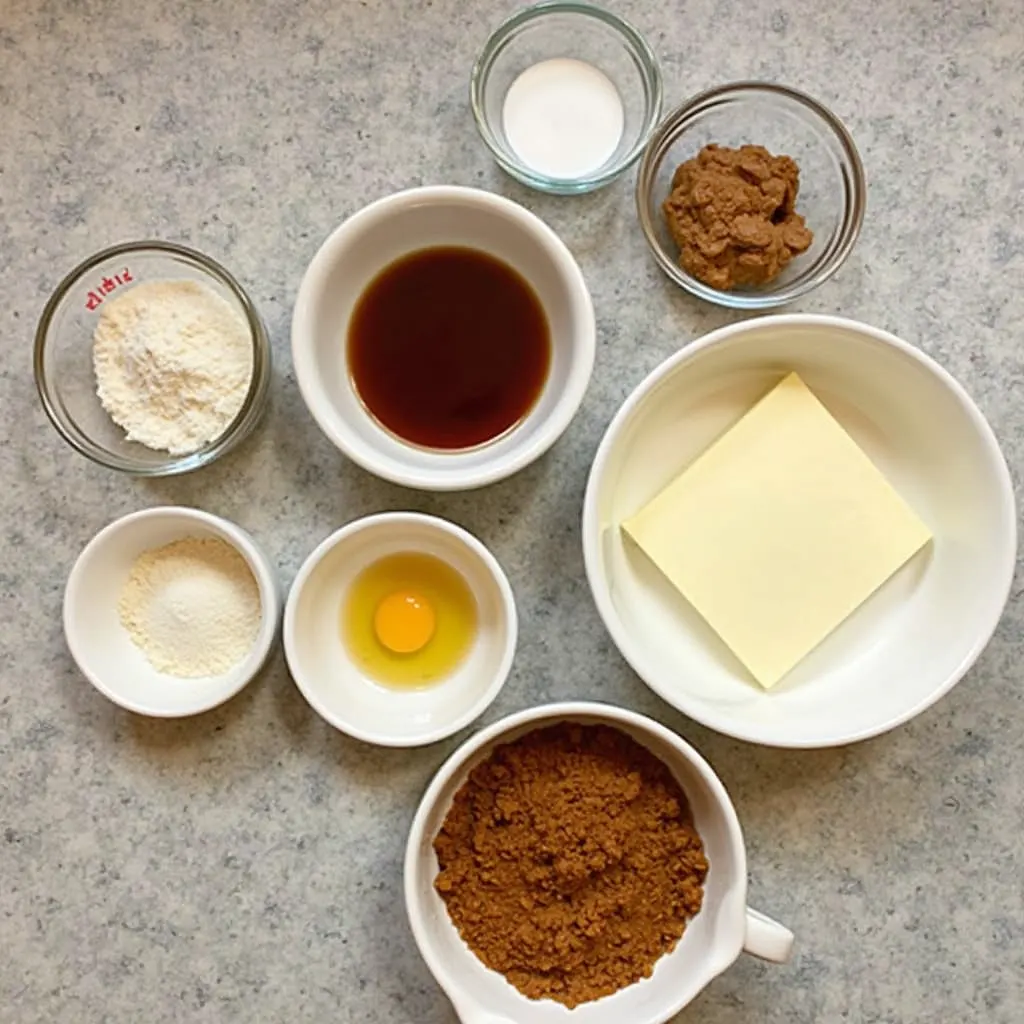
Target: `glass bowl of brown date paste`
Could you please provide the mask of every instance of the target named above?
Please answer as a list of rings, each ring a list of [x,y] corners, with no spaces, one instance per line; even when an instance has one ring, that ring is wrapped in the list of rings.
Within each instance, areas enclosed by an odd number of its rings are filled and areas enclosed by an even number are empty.
[[[816,100],[797,90],[773,83],[738,82],[711,89],[693,97],[666,117],[653,134],[637,171],[636,202],[641,226],[656,261],[667,276],[695,296],[728,308],[759,310],[778,307],[810,292],[838,271],[857,239],[865,212],[866,186],[863,166],[852,137],[838,118]]]

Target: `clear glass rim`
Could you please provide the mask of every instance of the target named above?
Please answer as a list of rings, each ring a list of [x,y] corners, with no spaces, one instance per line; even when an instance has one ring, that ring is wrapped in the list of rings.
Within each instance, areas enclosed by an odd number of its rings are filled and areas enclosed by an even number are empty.
[[[544,0],[514,13],[492,32],[473,67],[470,78],[470,102],[478,132],[495,160],[507,173],[532,188],[552,194],[577,194],[596,190],[616,179],[640,157],[661,115],[663,99],[662,76],[657,58],[640,32],[624,19],[596,5],[578,0]],[[578,14],[601,22],[619,35],[635,59],[644,84],[645,109],[643,123],[633,146],[616,162],[607,166],[598,174],[572,178],[560,178],[540,174],[514,158],[499,142],[488,122],[484,109],[483,93],[495,59],[499,56],[508,40],[522,27],[551,14]]]
[[[76,265],[58,284],[45,305],[35,332],[33,359],[33,369],[37,392],[48,418],[62,438],[76,451],[98,465],[139,477],[161,477],[182,474],[209,464],[246,438],[260,416],[269,385],[271,356],[268,335],[252,301],[234,276],[215,260],[188,246],[157,240],[143,240],[117,244],[101,250]],[[241,306],[248,326],[253,352],[253,371],[248,390],[238,413],[220,436],[196,451],[180,456],[167,455],[165,460],[149,465],[143,465],[109,452],[96,444],[76,426],[69,425],[45,368],[47,346],[51,338],[54,317],[68,293],[82,277],[109,259],[139,253],[153,253],[180,258],[197,266],[221,283]]]
[[[864,168],[853,138],[841,120],[825,106],[801,90],[775,83],[748,80],[730,83],[703,91],[690,98],[666,116],[653,133],[642,157],[636,180],[635,201],[640,224],[651,252],[666,275],[693,295],[720,306],[733,309],[760,310],[782,306],[812,291],[831,277],[845,261],[859,236],[865,212],[867,188]],[[807,271],[787,286],[771,292],[730,293],[711,288],[687,273],[664,248],[657,234],[650,203],[657,173],[668,150],[698,117],[724,100],[747,93],[778,97],[802,107],[824,124],[836,140],[845,160],[843,200],[841,227],[831,244]]]

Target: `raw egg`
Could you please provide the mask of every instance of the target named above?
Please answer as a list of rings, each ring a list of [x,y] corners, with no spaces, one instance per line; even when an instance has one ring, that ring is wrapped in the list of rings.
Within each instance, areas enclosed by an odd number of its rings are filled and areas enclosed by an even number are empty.
[[[440,558],[422,553],[407,552],[390,555],[370,564],[356,577],[341,603],[341,636],[351,657],[370,678],[388,685],[406,688],[425,687],[441,681],[455,670],[471,648],[477,629],[477,604],[470,587],[458,571]]]
[[[377,606],[374,618],[374,628],[377,638],[387,649],[396,654],[411,654],[419,651],[429,643],[435,631],[436,617],[431,604],[413,591],[402,589],[394,592],[383,598]]]

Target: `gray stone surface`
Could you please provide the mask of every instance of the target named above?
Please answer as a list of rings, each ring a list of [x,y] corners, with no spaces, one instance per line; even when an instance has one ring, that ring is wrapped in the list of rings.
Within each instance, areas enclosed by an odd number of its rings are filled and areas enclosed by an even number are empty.
[[[337,525],[369,511],[410,507],[446,515],[479,533],[507,567],[522,609],[521,647],[511,679],[486,720],[551,698],[600,697],[642,710],[680,730],[712,760],[734,795],[750,843],[751,902],[789,923],[800,937],[795,963],[782,969],[743,958],[678,1018],[679,1024],[953,1024],[1018,1024],[1024,1017],[1024,707],[1020,589],[991,645],[964,683],[934,709],[892,735],[849,749],[807,754],[758,749],[711,734],[664,707],[625,666],[607,640],[584,583],[577,523],[587,467],[612,411],[651,366],[694,337],[733,318],[679,294],[653,267],[636,226],[628,181],[587,199],[542,199],[501,176],[478,141],[467,108],[467,72],[489,29],[512,8],[504,3],[289,0],[159,3],[154,0],[5,0],[0,9],[0,497],[5,534],[0,576],[0,1018],[7,1024],[164,1021],[454,1024],[454,1015],[419,958],[405,922],[399,875],[404,834],[420,790],[457,740],[409,753],[370,749],[333,732],[304,705],[277,655],[263,677],[228,706],[189,722],[146,721],[115,709],[81,679],[63,645],[59,609],[66,572],[90,535],[118,514],[164,501],[196,504],[239,521],[267,544],[288,582],[310,548]],[[696,0],[669,7],[630,0],[615,5],[645,30],[663,62],[668,102],[721,81],[757,75],[801,86],[836,109],[858,139],[871,185],[863,239],[841,273],[796,309],[844,313],[890,329],[935,355],[972,391],[1001,439],[1016,479],[1024,456],[1024,25],[1018,0],[880,0],[873,4]],[[574,249],[593,289],[601,332],[593,387],[567,435],[541,464],[480,494],[429,497],[378,482],[346,462],[319,433],[299,400],[288,353],[289,310],[304,266],[329,228],[370,200],[407,185],[444,182],[484,186],[518,199],[547,219]],[[92,466],[63,445],[42,415],[30,378],[31,336],[45,298],[64,272],[99,246],[147,235],[188,242],[223,260],[251,291],[274,337],[273,411],[261,432],[229,460],[183,480],[137,483]]]

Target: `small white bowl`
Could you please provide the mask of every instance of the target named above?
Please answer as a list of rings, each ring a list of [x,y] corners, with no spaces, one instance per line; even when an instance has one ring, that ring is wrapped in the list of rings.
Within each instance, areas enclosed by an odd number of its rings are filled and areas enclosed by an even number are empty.
[[[171,506],[151,508],[126,515],[105,527],[88,543],[73,566],[66,585],[63,609],[64,630],[69,650],[83,674],[105,696],[127,710],[154,717],[173,718],[199,714],[225,702],[242,690],[257,675],[272,649],[281,613],[281,595],[276,574],[268,557],[249,534],[231,522],[198,509]],[[258,584],[263,618],[249,655],[228,672],[212,677],[183,679],[157,672],[134,642],[119,620],[118,601],[136,558],[145,551],[188,537],[219,537],[244,556]]]
[[[307,407],[326,436],[346,455],[376,476],[410,487],[438,491],[473,489],[508,477],[543,455],[566,429],[582,401],[594,364],[596,331],[593,305],[581,271],[567,247],[542,220],[512,201],[484,191],[462,187],[438,186],[412,189],[380,199],[350,217],[329,236],[311,261],[299,288],[292,321],[292,351],[297,381]],[[382,428],[365,408],[355,390],[347,367],[347,326],[358,299],[377,274],[407,253],[438,246],[462,246],[482,250],[514,267],[531,285],[548,315],[553,355],[548,378],[535,405],[518,425],[494,441],[468,451],[434,451],[405,443]]]
[[[512,664],[517,638],[517,615],[512,589],[498,562],[480,541],[463,529],[443,519],[416,513],[397,512],[373,515],[355,521],[334,532],[313,551],[299,570],[286,604],[284,620],[284,647],[290,671],[300,691],[315,711],[336,728],[364,742],[393,747],[423,746],[447,737],[471,723],[490,705],[504,684]],[[350,658],[340,632],[340,610],[347,590],[363,568],[383,557],[407,551],[432,555],[448,563],[464,577],[477,602],[478,632],[471,650],[448,678],[424,689],[389,688],[367,677]]]
[[[441,766],[424,795],[411,826],[405,854],[404,881],[406,907],[415,941],[432,974],[452,1002],[461,1024],[665,1024],[713,979],[727,969],[744,951],[770,962],[788,961],[795,937],[787,928],[747,906],[747,866],[745,844],[736,812],[722,783],[701,756],[680,737],[653,720],[612,705],[570,701],[532,708],[507,717],[474,734]],[[499,974],[485,967],[462,940],[433,884],[439,869],[433,844],[455,796],[473,769],[499,746],[536,729],[566,722],[615,727],[646,747],[672,771],[686,795],[709,862],[702,910],[692,919],[675,949],[658,961],[651,976],[612,995],[569,1009],[557,1002],[528,1000]]]
[[[790,315],[758,318],[716,330],[669,358],[642,382],[614,417],[594,459],[584,503],[583,544],[587,576],[599,611],[616,645],[641,678],[668,703],[711,728],[744,740],[781,747],[824,747],[849,743],[882,733],[918,715],[951,689],[972,665],[993,634],[1008,596],[1016,559],[1016,513],[1011,479],[992,429],[961,386],[931,358],[891,334],[853,321],[824,316]],[[893,577],[770,692],[763,692],[699,615],[637,549],[622,542],[620,523],[635,513],[790,370],[795,369],[932,530],[934,542]]]

